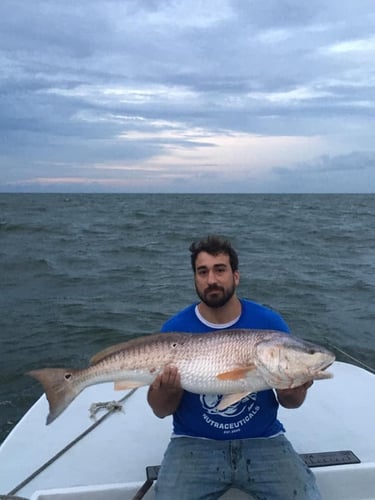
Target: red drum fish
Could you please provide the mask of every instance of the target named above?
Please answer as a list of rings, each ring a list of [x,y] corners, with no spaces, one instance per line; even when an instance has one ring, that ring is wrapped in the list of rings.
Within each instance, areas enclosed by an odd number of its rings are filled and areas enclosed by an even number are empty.
[[[273,388],[277,389],[294,388],[311,380],[331,378],[331,374],[324,370],[335,360],[334,354],[322,347],[282,332],[270,330],[260,330],[241,329],[237,330],[224,330],[201,334],[177,333],[160,333],[137,338],[112,346],[97,354],[91,360],[90,366],[83,369],[49,368],[31,371],[27,374],[34,377],[43,385],[49,404],[48,424],[61,414],[80,392],[90,385],[113,381],[116,389],[128,389],[151,384],[155,378],[167,365],[177,367],[180,374],[182,387],[188,391],[200,394],[219,394],[224,395],[216,408],[221,411],[251,393]]]

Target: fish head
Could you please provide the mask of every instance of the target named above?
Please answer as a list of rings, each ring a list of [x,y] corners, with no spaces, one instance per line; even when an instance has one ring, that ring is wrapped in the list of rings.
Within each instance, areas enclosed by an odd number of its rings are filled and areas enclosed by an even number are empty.
[[[329,378],[333,376],[324,370],[335,361],[335,355],[331,352],[323,347],[287,334],[277,334],[272,337],[258,343],[256,347],[256,364],[269,386],[280,389],[297,387],[311,380]]]

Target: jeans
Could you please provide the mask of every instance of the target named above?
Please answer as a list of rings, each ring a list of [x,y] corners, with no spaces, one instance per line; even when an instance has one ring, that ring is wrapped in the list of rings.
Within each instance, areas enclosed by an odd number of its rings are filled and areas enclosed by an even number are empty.
[[[216,500],[229,489],[235,487],[247,493],[257,500],[322,500],[312,473],[295,451],[283,434],[275,437],[225,441],[208,440],[185,437],[171,439],[163,459],[156,485],[156,500]]]

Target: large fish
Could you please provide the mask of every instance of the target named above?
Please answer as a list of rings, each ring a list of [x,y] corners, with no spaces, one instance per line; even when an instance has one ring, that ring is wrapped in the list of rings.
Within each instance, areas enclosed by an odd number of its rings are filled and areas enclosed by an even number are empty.
[[[47,368],[27,373],[43,384],[49,404],[48,424],[64,411],[77,395],[88,386],[114,380],[116,389],[127,389],[151,384],[155,378],[167,365],[176,366],[180,374],[182,387],[188,391],[200,394],[220,394],[224,395],[217,407],[219,411],[240,400],[248,394],[271,388],[285,389],[299,386],[310,380],[330,378],[330,374],[324,371],[335,359],[334,355],[322,347],[278,331],[266,330],[224,330],[202,334],[172,333],[161,333],[134,339],[110,347],[94,356],[89,367],[84,369]]]

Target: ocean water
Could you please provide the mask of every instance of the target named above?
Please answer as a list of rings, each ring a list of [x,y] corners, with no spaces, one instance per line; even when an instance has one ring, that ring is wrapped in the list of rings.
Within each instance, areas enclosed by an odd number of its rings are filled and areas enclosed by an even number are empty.
[[[375,367],[375,338],[373,330],[375,322],[375,195],[227,195],[35,194],[0,194],[0,442],[42,392],[40,384],[23,374],[29,370],[47,366],[84,367],[94,353],[110,345],[138,335],[156,332],[169,316],[196,299],[190,265],[188,248],[192,240],[214,233],[229,237],[239,252],[241,277],[239,295],[264,303],[282,313],[294,334],[313,341],[338,348],[370,366]]]

